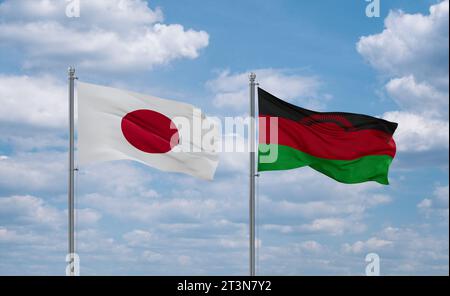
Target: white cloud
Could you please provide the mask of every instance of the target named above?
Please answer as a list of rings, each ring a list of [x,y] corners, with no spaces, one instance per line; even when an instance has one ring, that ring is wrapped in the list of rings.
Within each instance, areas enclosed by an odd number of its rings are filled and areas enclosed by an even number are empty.
[[[132,262],[136,261],[133,250],[113,238],[106,236],[103,232],[93,228],[89,228],[77,231],[76,235],[78,254],[79,252],[81,258],[85,258],[88,261],[92,255],[92,261],[97,263],[103,261],[108,261],[112,259],[123,262]],[[86,261],[83,266],[90,265]]]
[[[58,209],[47,201],[41,198],[29,195],[13,195],[15,196],[4,197],[0,197],[0,213],[2,216],[3,224],[7,225],[10,224],[14,226],[21,225],[27,225],[32,227],[47,226],[56,229],[63,226],[67,215],[67,211]],[[75,214],[77,227],[85,227],[96,223],[101,219],[101,214],[95,210],[88,208],[77,208]]]
[[[363,232],[367,227],[363,224],[359,223],[355,221],[353,222],[345,219],[335,218],[322,218],[320,219],[314,219],[311,223],[300,226],[300,230],[303,231],[317,233],[328,233],[332,235],[341,235],[345,232],[349,232],[354,233]]]
[[[387,253],[384,257],[380,253],[385,266],[389,268],[392,274],[400,273],[413,274],[420,272],[420,270],[428,269],[435,274],[448,273],[448,269],[449,251],[448,236],[436,236],[431,234],[432,229],[426,229],[420,232],[410,228],[387,227],[379,233],[380,238],[393,242],[391,253]],[[393,254],[396,259],[391,259]],[[401,250],[401,252],[396,252],[396,250]],[[433,228],[437,226],[430,226]]]
[[[443,218],[444,222],[448,225],[449,213],[449,186],[448,185],[444,186],[436,186],[434,190],[431,198],[426,198],[417,204],[417,208],[418,208],[420,212],[424,213],[427,217],[436,216],[440,218]]]
[[[258,215],[265,218],[262,228],[268,233],[279,233],[283,234],[302,233],[308,235],[317,234],[338,236],[339,235],[363,233],[366,229],[365,217],[370,214],[372,209],[388,204],[392,201],[392,197],[383,191],[383,186],[373,183],[367,183],[355,185],[349,185],[341,184],[308,168],[304,168],[293,171],[261,174],[259,178],[260,186],[258,190],[262,193],[258,198]],[[279,188],[284,188],[281,192]]]
[[[417,205],[418,208],[422,210],[423,209],[427,209],[431,208],[431,207],[433,203],[431,199],[425,198],[427,199],[424,199],[418,204]]]
[[[439,186],[435,188],[434,194],[437,205],[441,207],[448,208],[449,206],[449,187],[448,185],[446,186]]]
[[[402,111],[392,111],[384,114],[382,118],[399,123],[399,125],[394,137],[396,141],[398,151],[414,151],[412,152],[426,151],[434,149],[449,149],[449,121],[443,120],[422,116],[423,115]]]
[[[146,251],[143,251],[142,256],[145,260],[145,261],[153,263],[161,261],[163,258],[164,257],[160,254],[159,253],[148,250],[144,250]]]
[[[150,243],[153,238],[153,234],[147,231],[137,229],[130,232],[128,232],[123,235],[123,239],[131,246],[146,246]]]
[[[241,132],[243,132],[244,134],[225,134],[226,131],[224,129],[224,134],[222,138],[222,151],[223,151],[220,155],[220,159],[219,170],[223,170],[225,171],[234,173],[239,172],[245,172],[248,167],[249,155],[249,141],[245,136],[245,130]],[[241,151],[239,152],[227,152],[231,150],[231,144],[236,149],[233,151]],[[248,131],[248,125],[247,128]]]
[[[391,275],[402,274],[407,275],[428,273],[429,274],[448,274],[448,235],[442,234],[437,235],[432,232],[435,231],[436,225],[414,225],[413,228],[404,227],[400,228],[389,226],[384,228],[369,239],[356,241],[355,243],[343,243],[341,249],[346,256],[345,257],[347,264],[354,259],[359,265],[365,254],[371,252],[376,252],[380,257],[382,262],[381,271],[383,275]],[[448,225],[446,228],[448,234]]]
[[[66,170],[67,157],[65,153],[53,152],[38,152],[34,153],[26,153],[12,156],[1,161],[0,170],[0,186],[6,190],[15,190],[15,192],[65,192]]]
[[[286,225],[268,224],[264,224],[266,225],[262,225],[262,229],[272,231],[277,231],[284,234],[288,234],[293,232],[295,231],[295,227],[290,225]]]
[[[95,210],[89,208],[86,208],[82,209],[76,209],[75,212],[75,217],[77,225],[78,226],[82,226],[91,225],[96,223],[100,220],[102,216],[101,213]]]
[[[224,238],[220,238],[219,241],[220,246],[221,246],[228,249],[237,249],[235,248],[242,249],[246,249],[244,248],[248,247],[248,239],[244,238],[246,237],[239,236],[241,237],[234,237]],[[255,244],[258,246],[258,240]]]
[[[409,14],[402,11],[391,11],[385,21],[385,28],[382,33],[368,36],[361,37],[357,45],[358,52],[366,58],[372,66],[387,74],[394,76],[407,76],[413,73],[421,73],[417,77],[422,79],[430,75],[436,78],[439,74],[448,76],[448,55],[449,45],[448,41],[449,5],[449,1],[445,0],[435,5],[430,6],[430,15],[414,14]]]
[[[26,58],[24,63],[24,67],[52,66],[70,63],[79,67],[106,71],[141,70],[149,69],[156,65],[165,64],[175,59],[184,58],[194,59],[198,57],[200,50],[208,45],[209,37],[205,31],[185,30],[183,26],[178,24],[166,24],[160,23],[163,17],[160,9],[153,10],[148,7],[146,2],[142,0],[105,0],[83,1],[81,5],[81,17],[73,19],[65,17],[65,5],[64,1],[50,0],[16,1],[8,0],[0,4],[0,17],[7,20],[0,24],[0,37],[3,44],[16,45],[23,49]]]
[[[319,252],[323,250],[324,248],[321,244],[315,241],[311,240],[310,241],[306,241],[301,243],[300,245],[301,249],[308,251],[317,252]]]
[[[100,0],[81,0],[80,4],[82,21],[86,19],[91,20],[95,19],[96,23],[113,28],[127,28],[135,26],[137,24],[151,24],[156,22],[163,21],[163,15],[160,7],[154,10],[150,9],[145,1],[133,0],[110,0],[106,1]],[[4,1],[0,6],[0,14],[8,20],[15,19],[20,15],[24,20],[43,19],[49,18],[54,19],[63,20],[67,18],[65,13],[68,1],[43,0],[23,0],[21,1]],[[77,25],[88,27],[91,24],[81,23]],[[111,22],[104,22],[109,19]]]
[[[208,217],[214,213],[219,211],[219,207],[220,203],[215,199],[197,199],[187,198],[161,199],[155,200],[129,197],[125,198],[106,196],[94,193],[82,197],[82,203],[101,209],[107,213],[123,219],[129,219],[146,222],[155,221],[170,221],[179,220],[186,221],[203,219],[201,217]]]
[[[320,219],[315,219],[309,223],[300,225],[288,225],[268,224],[262,225],[262,229],[269,231],[276,231],[282,233],[282,234],[301,233],[327,234],[335,236],[336,235],[341,235],[345,233],[360,233],[366,230],[366,226],[358,221],[352,221],[352,219],[336,218],[318,218]]]
[[[343,214],[355,214],[364,212],[365,208],[362,204],[354,203],[350,200],[334,202],[329,200],[324,200],[304,202],[294,201],[288,201],[284,199],[279,199],[279,200],[262,197],[260,200],[260,205],[264,211],[275,211],[278,213],[289,216],[299,216],[309,218],[320,217],[324,217]]]
[[[46,225],[52,227],[60,227],[63,220],[63,214],[55,208],[46,204],[42,199],[32,196],[26,195],[24,196],[13,196],[0,198],[0,212],[3,217],[9,216],[10,218],[8,222],[11,223],[14,221],[21,223],[41,225]]]
[[[11,147],[11,150],[18,154],[22,153],[37,152],[41,152],[45,150],[60,150],[67,149],[68,143],[64,136],[63,130],[47,129],[33,128],[35,127],[18,126],[19,122],[10,125],[6,124],[0,127],[0,133],[1,135],[0,144]]]
[[[383,194],[371,194],[371,195],[367,197],[366,196],[364,201],[368,208],[369,207],[374,207],[376,206],[388,204],[392,202],[392,198],[390,196]]]
[[[30,125],[38,127],[46,127],[57,128],[66,126],[68,119],[67,86],[48,76],[37,77],[21,76],[6,76],[0,75],[0,103],[2,107],[0,110],[0,122],[24,125]]]
[[[260,203],[262,210],[281,212],[283,216],[302,216],[307,218],[322,217],[337,215],[362,214],[368,209],[391,202],[392,198],[388,195],[378,192],[384,187],[375,183],[368,183],[349,185],[338,183],[331,179],[309,168],[305,167],[298,170],[292,171],[272,173],[264,173],[259,177],[261,184],[261,192],[265,192],[260,198]],[[278,189],[281,185],[284,189],[284,195],[280,198]],[[350,191],[348,186],[352,187]]]
[[[66,130],[68,123],[68,108],[67,85],[50,76],[44,75],[34,77],[23,75],[0,75],[0,103],[2,107],[0,110],[0,145],[4,145],[9,148],[17,154],[24,152],[40,151],[48,149],[56,150],[66,149],[68,144]],[[39,160],[37,159],[31,159],[31,164]],[[9,168],[2,168],[8,171]],[[44,176],[48,172],[43,172]]]
[[[125,162],[110,162],[80,170],[79,184],[81,189],[79,201],[83,206],[90,207],[117,218],[148,223],[157,221],[161,223],[191,223],[201,221],[211,221],[225,217],[229,219],[244,213],[245,201],[240,198],[240,194],[231,194],[230,192],[240,192],[240,186],[234,186],[233,190],[229,191],[229,186],[237,181],[231,181],[227,178],[206,184],[201,181],[176,175],[166,175],[163,179],[159,178],[155,183],[147,167],[143,167]],[[240,182],[244,188],[245,183]]]
[[[419,113],[429,116],[448,118],[448,105],[449,101],[448,92],[438,90],[432,85],[425,81],[418,83],[414,76],[410,75],[405,77],[392,79],[387,83],[386,88],[388,93],[397,103],[402,109]]]
[[[17,231],[8,229],[8,228],[0,226],[0,243],[14,243],[18,244],[31,243],[36,243],[39,238],[36,236],[30,233],[18,233]]]
[[[376,237],[372,237],[366,241],[358,241],[353,244],[344,244],[343,247],[344,252],[351,253],[360,254],[363,252],[367,252],[365,253],[376,251],[383,249],[392,245],[392,242],[387,240],[380,239]]]
[[[213,102],[215,106],[220,108],[225,107],[231,108],[238,111],[247,110],[248,106],[248,76],[250,72],[255,72],[257,76],[257,81],[264,89],[285,100],[300,104],[306,108],[317,109],[323,108],[326,102],[331,97],[320,92],[321,82],[317,77],[311,76],[303,76],[292,74],[287,71],[279,69],[256,69],[256,70],[240,73],[230,73],[230,71],[223,71],[214,79],[207,82],[207,86],[215,95]]]
[[[388,94],[399,106],[402,110],[388,112],[384,115],[385,119],[399,122],[399,127],[395,137],[400,151],[419,152],[440,149],[448,149],[449,133],[448,115],[449,101],[449,31],[448,27],[449,19],[449,1],[445,0],[430,7],[429,15],[417,14],[409,14],[402,11],[391,11],[385,21],[385,28],[382,33],[361,37],[357,45],[357,50],[373,67],[379,70],[382,75],[389,79],[385,87]]]
[[[156,199],[160,194],[153,188],[150,183],[153,179],[152,175],[149,168],[145,166],[140,166],[133,162],[129,161],[118,161],[116,162],[106,162],[93,165],[86,167],[81,167],[78,173],[80,187],[80,196],[85,194],[94,192],[103,194],[110,197],[115,197],[134,196],[143,201]]]

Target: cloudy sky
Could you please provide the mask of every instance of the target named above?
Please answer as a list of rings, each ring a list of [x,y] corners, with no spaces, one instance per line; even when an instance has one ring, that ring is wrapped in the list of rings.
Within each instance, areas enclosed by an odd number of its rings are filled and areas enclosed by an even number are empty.
[[[390,186],[367,183],[356,185],[340,184],[307,168],[290,171],[263,173],[258,182],[258,233],[257,273],[274,275],[305,275],[364,274],[366,253],[380,254],[382,274],[449,274],[449,112],[449,0],[381,0],[381,18],[366,18],[364,0],[344,1],[257,1],[97,0],[81,1],[80,18],[68,18],[65,13],[67,2],[62,0],[0,0],[0,274],[41,274],[64,275],[67,244],[67,66],[74,65],[81,80],[193,103],[211,116],[245,115],[247,111],[248,73],[254,70],[261,86],[279,97],[301,106],[318,110],[357,112],[381,117],[400,123],[395,136],[399,152],[391,167]],[[198,180],[185,175],[166,173],[129,161],[110,162],[81,168],[76,178],[77,244],[82,274],[197,275],[248,274],[248,212],[247,155],[238,153],[223,153],[214,182]]]

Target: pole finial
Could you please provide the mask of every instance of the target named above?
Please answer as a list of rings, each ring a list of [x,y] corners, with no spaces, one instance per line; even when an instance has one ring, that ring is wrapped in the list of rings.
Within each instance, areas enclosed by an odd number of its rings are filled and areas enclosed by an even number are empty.
[[[256,78],[256,74],[252,72],[249,74],[249,76],[250,82],[254,82]]]
[[[71,66],[68,68],[68,72],[69,76],[73,77],[75,74],[75,68]]]

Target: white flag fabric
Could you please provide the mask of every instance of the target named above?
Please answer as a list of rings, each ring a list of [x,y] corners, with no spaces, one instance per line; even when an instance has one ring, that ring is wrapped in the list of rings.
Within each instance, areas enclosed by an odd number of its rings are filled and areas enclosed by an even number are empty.
[[[125,159],[135,160],[163,171],[183,173],[209,180],[213,179],[216,168],[218,164],[217,141],[219,137],[217,126],[214,121],[202,115],[200,110],[189,104],[159,98],[123,90],[86,83],[77,82],[78,104],[78,137],[77,148],[79,165],[83,165],[95,162]]]

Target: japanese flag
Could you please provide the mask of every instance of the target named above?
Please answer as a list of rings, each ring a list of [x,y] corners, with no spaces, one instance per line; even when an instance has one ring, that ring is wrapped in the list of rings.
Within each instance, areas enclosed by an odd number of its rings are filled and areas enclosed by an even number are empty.
[[[219,135],[216,123],[202,114],[200,110],[189,104],[173,101],[113,88],[78,82],[77,86],[78,94],[78,139],[77,148],[79,165],[83,165],[95,162],[125,159],[135,160],[163,171],[183,173],[208,180],[212,180],[218,163],[217,146]]]

